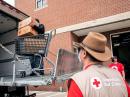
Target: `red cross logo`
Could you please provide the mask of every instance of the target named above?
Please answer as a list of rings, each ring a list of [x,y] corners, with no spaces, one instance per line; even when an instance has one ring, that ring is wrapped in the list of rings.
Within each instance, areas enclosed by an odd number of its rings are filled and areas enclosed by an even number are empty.
[[[112,66],[112,69],[118,70],[117,66]]]
[[[91,78],[91,86],[96,89],[100,89],[102,86],[101,80],[97,77],[93,77],[95,78]]]
[[[96,87],[99,87],[100,81],[97,81],[97,79],[94,79],[93,85],[96,85]]]

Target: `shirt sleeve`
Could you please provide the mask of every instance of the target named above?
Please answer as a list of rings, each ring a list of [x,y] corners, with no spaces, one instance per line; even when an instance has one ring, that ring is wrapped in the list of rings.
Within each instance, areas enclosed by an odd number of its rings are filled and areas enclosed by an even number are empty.
[[[124,65],[120,63],[121,72],[122,71],[124,71]]]
[[[77,85],[74,80],[71,80],[70,85],[68,91],[68,96],[66,97],[83,97],[82,93]]]

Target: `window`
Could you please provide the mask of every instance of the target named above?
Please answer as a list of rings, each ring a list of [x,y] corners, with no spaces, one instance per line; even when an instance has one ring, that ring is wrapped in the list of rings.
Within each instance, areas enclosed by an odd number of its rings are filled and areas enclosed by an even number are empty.
[[[36,0],[36,9],[39,9],[47,7],[47,0]]]

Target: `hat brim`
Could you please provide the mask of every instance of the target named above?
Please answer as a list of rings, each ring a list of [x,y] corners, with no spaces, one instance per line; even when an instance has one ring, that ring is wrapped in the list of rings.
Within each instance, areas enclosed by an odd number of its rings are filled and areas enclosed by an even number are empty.
[[[103,62],[106,61],[108,61],[111,57],[112,55],[110,50],[106,45],[105,50],[105,52],[101,53],[103,52],[98,52],[91,49],[87,47],[80,43],[76,43],[77,46],[78,44],[78,46],[83,48],[92,56],[96,59]]]

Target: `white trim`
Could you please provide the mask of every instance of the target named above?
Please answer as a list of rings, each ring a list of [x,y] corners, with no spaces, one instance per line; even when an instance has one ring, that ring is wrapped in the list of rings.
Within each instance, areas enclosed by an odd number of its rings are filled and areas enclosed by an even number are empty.
[[[111,36],[114,35],[120,34],[118,35],[125,33],[129,33],[130,31],[121,31],[123,32],[114,33],[110,34],[110,44],[112,55],[113,58],[113,52],[112,41]]]
[[[130,20],[130,11],[127,12],[122,13],[115,15],[106,17],[97,19],[94,20],[81,23],[68,26],[67,26],[60,28],[56,29],[56,33],[58,33],[56,34],[70,31],[74,31],[83,29],[87,28],[85,29],[95,27],[103,25],[111,24],[117,22],[128,20]]]
[[[111,35],[121,34],[130,32],[130,30],[126,31],[122,31],[117,33],[117,32],[110,34]]]

